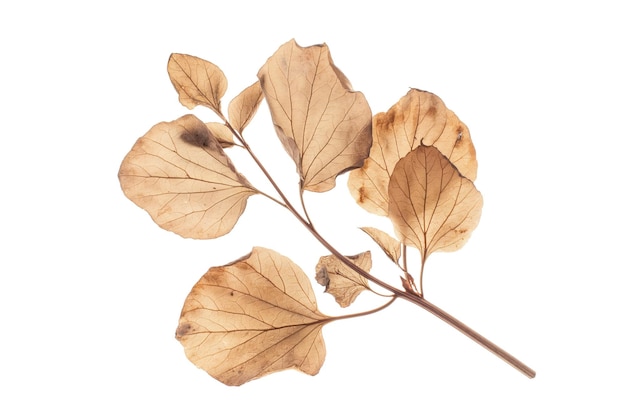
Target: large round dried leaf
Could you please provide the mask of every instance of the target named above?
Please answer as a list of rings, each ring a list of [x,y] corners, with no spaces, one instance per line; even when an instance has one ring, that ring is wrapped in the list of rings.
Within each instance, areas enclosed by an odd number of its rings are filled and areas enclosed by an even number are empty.
[[[120,184],[127,197],[150,214],[154,221],[163,228],[185,237],[206,239],[222,236],[231,230],[245,209],[247,198],[257,191],[234,167],[217,140],[204,123],[192,115],[186,115],[172,122],[160,122],[138,140],[123,161],[119,171]]]
[[[333,64],[327,45],[318,45],[302,48],[293,40],[280,47],[260,70],[258,76],[278,135],[283,145],[296,164],[303,189],[318,192],[328,191],[334,187],[336,177],[343,172],[362,166],[364,159],[368,156],[372,141],[371,132],[371,109],[362,93],[352,91],[346,76]]]
[[[294,368],[311,375],[317,374],[325,359],[325,346],[321,332],[322,327],[330,319],[318,311],[314,294],[309,279],[300,268],[287,258],[271,250],[257,247],[247,256],[229,265],[211,268],[192,289],[184,304],[176,336],[183,346],[189,360],[218,380],[228,385],[239,385],[276,371]]]
[[[208,61],[189,55],[175,53],[170,56],[167,67],[169,76],[171,81],[179,95],[179,102],[189,109],[193,109],[196,105],[202,105],[210,108],[217,113],[221,113],[221,100],[227,88],[227,80],[223,72],[214,64]]]
[[[472,180],[476,178],[477,165],[475,151],[467,128],[452,111],[447,108],[439,97],[431,93],[415,89],[411,90],[386,112],[375,115],[373,119],[373,143],[369,157],[362,167],[351,172],[348,183],[351,194],[363,208],[374,214],[388,215],[388,189],[389,179],[398,161],[408,153],[420,145],[434,145],[451,161],[464,176]]]
[[[462,247],[478,224],[482,208],[482,196],[470,180],[461,175],[451,162],[437,148],[430,146],[419,146],[398,162],[391,176],[389,186],[389,216],[399,237],[403,243],[418,248],[421,252],[424,260],[435,251],[453,251]]]

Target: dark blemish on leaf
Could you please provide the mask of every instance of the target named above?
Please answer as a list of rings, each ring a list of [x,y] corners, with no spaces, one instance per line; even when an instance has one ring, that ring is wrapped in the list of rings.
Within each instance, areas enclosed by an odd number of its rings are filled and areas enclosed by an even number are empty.
[[[191,333],[192,327],[193,326],[189,323],[184,323],[179,326],[176,331],[176,338],[179,339]]]
[[[234,291],[231,291],[230,294],[230,296],[234,296]]]
[[[360,187],[358,191],[359,191],[359,203],[364,203],[366,199],[366,190],[364,186],[363,186],[361,187]]]
[[[457,137],[455,143],[455,147],[460,146],[463,139],[463,131],[461,127],[460,126],[457,130]]]
[[[191,130],[186,130],[181,133],[180,138],[184,141],[192,145],[203,147],[209,146],[210,142],[209,137],[208,130],[198,129]]]

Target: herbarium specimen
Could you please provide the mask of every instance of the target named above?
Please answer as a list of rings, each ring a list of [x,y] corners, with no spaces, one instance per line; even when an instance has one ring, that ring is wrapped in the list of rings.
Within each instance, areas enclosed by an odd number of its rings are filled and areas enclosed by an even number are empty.
[[[227,90],[227,79],[217,65],[191,55],[171,54],[167,69],[182,104],[190,110],[199,105],[211,109],[220,121],[204,122],[189,113],[174,121],[158,123],[137,141],[120,165],[119,180],[126,196],[147,212],[159,226],[186,238],[213,239],[229,233],[243,213],[249,196],[263,195],[291,214],[329,251],[319,258],[314,277],[345,308],[363,291],[372,291],[371,283],[387,291],[386,302],[375,310],[337,317],[328,316],[318,310],[311,277],[288,258],[268,248],[254,247],[251,252],[227,265],[211,267],[194,286],[185,301],[176,334],[190,361],[227,385],[239,385],[276,371],[293,368],[315,376],[326,359],[321,327],[336,320],[373,313],[400,299],[419,305],[468,336],[532,378],[534,371],[441,309],[426,300],[423,288],[424,263],[434,251],[455,251],[463,246],[479,222],[483,201],[473,182],[477,173],[476,153],[467,126],[434,94],[414,88],[386,111],[373,116],[364,94],[353,90],[348,79],[334,64],[326,44],[301,48],[293,39],[280,47],[257,72],[258,80],[235,97],[224,112],[221,100]],[[369,251],[348,257],[336,250],[314,226],[302,197],[305,192],[323,193],[335,188],[337,176],[348,172],[348,189],[358,206],[375,215],[388,217],[396,236],[370,226],[361,229],[398,268],[401,276],[396,286],[370,274],[372,259]],[[266,163],[258,159],[243,133],[264,100],[268,107],[276,135],[294,163],[299,177],[299,208],[282,192]],[[234,146],[245,150],[274,188],[272,193],[263,191],[237,170],[227,152]],[[421,255],[419,273],[411,273],[407,266],[407,247],[416,248]]]

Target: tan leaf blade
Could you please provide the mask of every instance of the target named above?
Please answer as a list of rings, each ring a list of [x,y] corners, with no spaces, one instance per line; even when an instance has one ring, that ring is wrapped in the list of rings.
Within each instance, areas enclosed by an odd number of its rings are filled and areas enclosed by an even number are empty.
[[[462,176],[450,161],[434,146],[419,146],[398,162],[389,182],[389,216],[398,235],[405,244],[416,247],[421,251],[424,260],[435,251],[454,251],[463,246],[479,222],[482,206],[482,196],[470,180]]]
[[[189,55],[175,53],[170,56],[167,67],[169,76],[171,81],[179,95],[179,102],[189,109],[193,109],[196,105],[202,105],[210,108],[221,115],[221,100],[227,88],[227,80],[223,72],[214,64],[208,61]]]
[[[257,192],[242,175],[238,173],[216,139],[202,122],[193,115],[186,115],[172,122],[159,123],[137,141],[122,163],[119,172],[119,180],[125,195],[136,204],[147,211],[159,226],[185,237],[205,239],[219,237],[229,232],[244,211],[248,197]]]
[[[232,132],[225,124],[217,122],[207,122],[206,126],[209,131],[211,135],[213,135],[220,145],[224,148],[228,148],[234,146],[235,142],[234,141]]]
[[[185,301],[176,335],[183,346],[188,359],[215,378],[227,385],[238,385],[277,371],[294,368],[311,375],[317,374],[325,359],[325,346],[320,329],[330,319],[318,311],[314,294],[309,280],[302,270],[287,258],[271,250],[257,247],[249,255],[228,265],[211,268],[196,284]]]
[[[379,246],[392,261],[397,264],[401,254],[401,243],[397,240],[385,232],[380,230],[373,227],[363,227],[360,229],[370,236]]]
[[[348,183],[351,194],[364,209],[374,214],[388,215],[388,189],[389,179],[398,161],[408,153],[422,144],[435,146],[456,165],[461,174],[473,181],[476,177],[477,165],[475,151],[467,128],[452,111],[447,108],[439,97],[431,93],[415,89],[412,89],[386,112],[375,115],[373,119],[373,143],[370,155],[362,167],[351,172]]]
[[[366,278],[362,276],[347,266],[334,255],[330,255],[321,257],[316,267],[316,279],[320,284],[325,286],[327,292],[334,296],[338,304],[342,307],[346,307],[353,303],[357,296],[364,290],[369,289],[369,284]],[[354,256],[347,256],[350,260],[362,269],[369,273],[372,265],[371,253],[368,251]]]
[[[302,189],[319,192],[331,190],[335,185],[335,179],[339,174],[361,166],[371,147],[371,109],[362,93],[353,91],[346,77],[334,64],[326,44],[302,48],[293,40],[280,47],[260,70],[258,75],[277,133],[288,153],[294,160],[301,179]]]
[[[258,81],[245,89],[230,102],[228,109],[229,121],[234,129],[241,133],[245,127],[249,124],[256,112],[263,98],[263,93],[259,82]]]

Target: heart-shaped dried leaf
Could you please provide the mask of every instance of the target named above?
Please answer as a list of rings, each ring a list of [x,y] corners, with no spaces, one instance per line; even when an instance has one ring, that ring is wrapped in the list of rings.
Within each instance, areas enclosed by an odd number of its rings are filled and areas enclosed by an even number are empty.
[[[167,67],[169,76],[171,81],[179,95],[179,102],[189,109],[193,109],[196,105],[202,105],[210,108],[221,115],[221,100],[227,88],[227,80],[223,72],[214,64],[208,61],[189,55],[175,53],[170,56]]]
[[[362,166],[364,159],[368,156],[372,141],[371,132],[371,109],[362,93],[352,91],[346,76],[333,64],[327,45],[319,45],[302,48],[293,40],[280,47],[260,70],[258,75],[278,135],[285,148],[296,164],[301,180],[301,189],[319,192],[327,191],[335,187],[335,177],[344,172]]]
[[[247,198],[258,191],[243,176],[237,172],[215,137],[210,132],[205,124],[192,115],[186,115],[172,122],[163,122],[156,125],[138,140],[122,162],[119,172],[120,184],[127,197],[150,214],[153,220],[164,229],[172,231],[184,237],[205,239],[222,236],[231,230],[245,209]]]
[[[346,307],[353,303],[357,296],[364,290],[369,288],[369,284],[366,278],[357,273],[340,260],[334,255],[330,255],[321,257],[316,267],[316,278],[317,282],[326,287],[326,292],[330,293],[341,307]],[[371,253],[368,251],[354,256],[347,256],[348,259],[365,271],[369,272],[372,266]]]
[[[474,148],[467,128],[452,111],[447,108],[439,97],[431,93],[415,89],[411,90],[386,112],[375,115],[373,119],[373,143],[370,155],[362,167],[351,172],[348,183],[351,194],[363,208],[374,214],[388,215],[388,189],[389,179],[397,162],[409,152],[421,144],[435,146],[453,162],[462,175],[472,180],[476,177],[477,165]]]
[[[373,227],[362,227],[361,230],[368,234],[379,246],[392,261],[397,264],[401,254],[401,243],[396,239],[391,236],[385,232]]]
[[[249,124],[256,112],[263,98],[263,93],[259,82],[258,81],[245,89],[231,101],[228,108],[229,122],[234,129],[241,133],[245,127]]]
[[[317,374],[325,359],[325,346],[321,332],[322,327],[330,319],[318,311],[314,294],[309,280],[302,270],[287,258],[271,250],[257,247],[247,256],[229,265],[211,268],[192,289],[184,304],[176,336],[183,346],[189,360],[226,385],[239,385],[276,371],[294,368],[311,375]]]
[[[389,184],[389,216],[399,237],[403,243],[417,248],[421,251],[423,260],[436,251],[453,251],[462,247],[478,224],[482,208],[482,196],[470,180],[461,175],[452,163],[434,146],[419,146],[398,162],[391,176]]]

